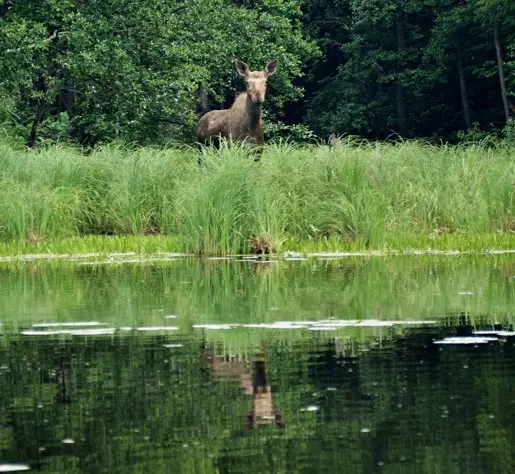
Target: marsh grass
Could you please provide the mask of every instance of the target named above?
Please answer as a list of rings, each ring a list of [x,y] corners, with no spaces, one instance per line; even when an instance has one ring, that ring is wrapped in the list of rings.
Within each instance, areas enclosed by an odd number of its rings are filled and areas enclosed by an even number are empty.
[[[117,145],[106,146],[88,154],[75,149],[56,146],[27,153],[7,144],[0,146],[0,241],[15,243],[20,247],[51,248],[58,240],[74,241],[78,236],[105,235],[135,237],[133,251],[143,241],[139,236],[153,234],[173,236],[173,250],[212,255],[247,253],[262,241],[272,250],[313,249],[456,248],[461,249],[512,248],[515,240],[515,148],[507,146],[490,147],[472,146],[464,147],[436,146],[418,142],[405,142],[398,144],[346,144],[333,147],[320,145],[299,147],[281,144],[267,146],[260,162],[256,163],[244,145],[197,151],[192,148],[157,149],[149,148],[131,149]]]

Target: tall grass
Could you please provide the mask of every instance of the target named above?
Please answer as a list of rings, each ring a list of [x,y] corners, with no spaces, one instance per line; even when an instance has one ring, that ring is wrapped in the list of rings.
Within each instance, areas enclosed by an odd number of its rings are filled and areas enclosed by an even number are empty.
[[[134,150],[112,145],[85,155],[79,150],[57,146],[30,152],[20,151],[6,144],[0,146],[0,240],[37,242],[92,234],[109,235],[165,234],[177,236],[177,250],[216,254],[249,252],[253,238],[263,238],[278,249],[295,242],[330,243],[334,247],[403,247],[411,242],[438,243],[456,234],[472,241],[479,235],[512,237],[515,231],[515,148],[506,146],[491,148],[476,146],[463,147],[435,146],[417,142],[383,144],[297,147],[289,145],[272,145],[267,147],[260,162],[256,164],[244,147],[236,146],[213,150],[143,148]]]

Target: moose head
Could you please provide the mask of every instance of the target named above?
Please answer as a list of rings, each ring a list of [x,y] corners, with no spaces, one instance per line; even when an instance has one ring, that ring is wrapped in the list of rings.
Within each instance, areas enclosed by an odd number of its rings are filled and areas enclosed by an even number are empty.
[[[248,65],[242,61],[238,60],[236,62],[236,67],[239,74],[245,78],[247,89],[247,95],[252,102],[256,104],[262,104],[265,98],[267,85],[267,81],[268,77],[276,72],[278,61],[276,60],[268,62],[265,69],[262,71],[249,71]]]

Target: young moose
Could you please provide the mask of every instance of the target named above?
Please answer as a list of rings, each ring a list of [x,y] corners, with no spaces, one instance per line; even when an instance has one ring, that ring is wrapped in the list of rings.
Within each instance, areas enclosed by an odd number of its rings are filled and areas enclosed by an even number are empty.
[[[268,63],[264,71],[249,71],[248,65],[237,59],[236,64],[237,72],[246,79],[247,91],[238,95],[230,109],[216,110],[206,113],[200,120],[197,127],[198,138],[208,143],[215,137],[220,137],[230,140],[241,140],[259,149],[263,146],[264,142],[263,126],[261,117],[262,103],[264,102],[268,77],[276,72],[278,62],[275,60]]]

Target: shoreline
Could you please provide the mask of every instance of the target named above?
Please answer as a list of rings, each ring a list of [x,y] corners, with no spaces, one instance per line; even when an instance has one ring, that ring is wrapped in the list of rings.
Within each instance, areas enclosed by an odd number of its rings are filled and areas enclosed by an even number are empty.
[[[345,245],[339,241],[301,242],[285,241],[281,249],[266,254],[214,253],[201,254],[184,250],[184,243],[176,237],[168,236],[88,236],[34,243],[26,242],[14,242],[0,243],[0,263],[40,261],[74,261],[83,262],[88,260],[99,261],[106,263],[138,263],[144,261],[162,262],[182,258],[198,258],[210,260],[230,260],[237,259],[253,261],[262,261],[266,259],[296,260],[303,259],[334,259],[364,257],[423,256],[502,255],[515,254],[515,235],[487,235],[477,236],[462,236],[446,239],[433,240],[430,247],[427,236],[407,236],[406,241],[425,243],[427,245],[398,247],[390,245],[378,249],[364,248],[354,245]]]

